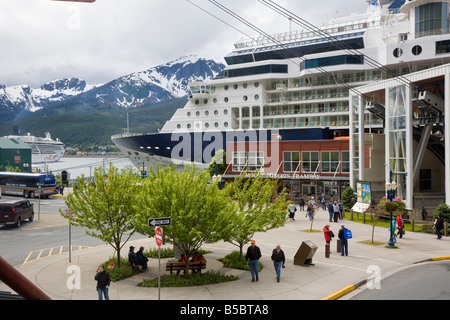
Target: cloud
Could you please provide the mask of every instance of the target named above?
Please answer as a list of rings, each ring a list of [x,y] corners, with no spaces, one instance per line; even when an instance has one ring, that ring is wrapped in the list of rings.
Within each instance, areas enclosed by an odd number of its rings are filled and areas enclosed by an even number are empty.
[[[2,42],[0,53],[0,83],[5,85],[28,84],[32,87],[37,87],[46,82],[59,78],[80,77],[92,84],[105,83],[117,77],[148,68],[190,54],[198,54],[203,57],[220,60],[234,49],[233,44],[245,35],[239,32],[184,0],[98,0],[92,4],[64,2],[45,0],[21,0],[19,1],[1,1],[0,6],[0,38]],[[337,15],[336,10],[341,15],[357,12],[363,12],[368,4],[361,0],[336,1],[320,0],[317,5],[311,6],[309,0],[279,0],[275,2],[291,10],[303,18],[317,25]],[[221,3],[270,34],[289,31],[288,20],[254,0],[220,0]],[[204,0],[191,0],[193,3],[249,35],[258,36],[255,32],[231,17],[208,1]],[[299,29],[297,25],[292,25],[292,30]]]

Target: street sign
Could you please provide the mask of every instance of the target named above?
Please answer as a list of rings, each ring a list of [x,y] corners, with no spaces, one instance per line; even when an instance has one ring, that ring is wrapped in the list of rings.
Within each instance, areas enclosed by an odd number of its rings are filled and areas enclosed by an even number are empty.
[[[165,217],[167,218],[156,218],[148,219],[148,225],[149,227],[162,226],[170,226],[171,224],[171,218],[169,217]]]
[[[156,227],[155,232],[155,237],[156,243],[158,246],[159,247],[161,246],[163,242],[163,238],[162,229],[160,227]]]

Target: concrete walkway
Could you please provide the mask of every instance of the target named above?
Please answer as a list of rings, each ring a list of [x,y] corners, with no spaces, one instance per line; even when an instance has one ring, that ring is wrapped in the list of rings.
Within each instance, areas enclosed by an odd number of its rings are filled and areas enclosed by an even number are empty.
[[[285,227],[254,235],[254,237],[263,254],[261,261],[264,267],[260,273],[259,282],[251,282],[250,272],[225,268],[217,259],[222,257],[237,248],[228,243],[205,244],[202,248],[213,252],[205,256],[208,262],[207,270],[216,270],[239,276],[239,280],[219,284],[182,288],[161,288],[161,300],[176,300],[301,300],[334,299],[338,297],[340,290],[358,292],[365,289],[365,285],[355,286],[355,284],[363,283],[378,270],[383,278],[405,269],[417,262],[432,258],[450,255],[450,238],[436,239],[436,235],[407,232],[404,238],[397,241],[398,249],[389,249],[382,245],[376,246],[360,243],[360,241],[371,240],[372,225],[365,225],[345,220],[338,223],[328,222],[328,215],[325,211],[319,210],[313,225],[313,230],[321,230],[327,222],[336,235],[342,223],[353,232],[353,239],[349,240],[349,256],[342,256],[336,252],[336,239],[332,241],[330,258],[325,258],[325,242],[322,232],[306,232],[310,227],[310,221],[305,217],[305,213],[297,211],[295,221],[288,221]],[[98,266],[113,256],[113,249],[108,245],[74,251],[70,263],[67,253],[48,257],[17,266],[18,271],[44,291],[51,298],[57,300],[98,300],[94,278]],[[149,270],[133,277],[111,284],[109,295],[111,300],[156,300],[158,296],[158,288],[137,287],[137,284],[145,278],[156,278],[158,273],[158,259],[150,259]],[[304,240],[310,240],[319,247],[313,258],[314,266],[306,267],[293,265],[293,257]],[[287,258],[286,267],[281,273],[281,281],[277,284],[270,256],[276,244],[280,244]],[[127,243],[122,252],[126,255],[130,244],[136,247],[157,248],[153,237]],[[375,241],[387,243],[390,235],[386,228],[375,227]],[[12,291],[5,284],[0,283],[0,291]],[[162,274],[166,273],[164,266],[166,260],[162,259]],[[351,295],[345,295],[340,299],[346,299]],[[37,223],[33,227],[43,227]]]

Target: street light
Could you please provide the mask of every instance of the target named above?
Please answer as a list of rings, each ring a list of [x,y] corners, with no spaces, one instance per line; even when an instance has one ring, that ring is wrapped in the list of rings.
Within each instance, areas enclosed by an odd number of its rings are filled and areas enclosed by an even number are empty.
[[[144,166],[144,162],[142,167],[140,167],[140,169],[142,177],[143,178],[145,178],[145,176],[147,173],[147,167]]]
[[[395,196],[397,187],[397,183],[394,181],[392,182],[386,183],[386,188],[388,200],[392,202]],[[390,238],[388,242],[388,246],[386,247],[395,248],[394,235],[394,231],[392,227],[393,213],[391,208],[390,211],[390,222],[389,220],[390,226]]]

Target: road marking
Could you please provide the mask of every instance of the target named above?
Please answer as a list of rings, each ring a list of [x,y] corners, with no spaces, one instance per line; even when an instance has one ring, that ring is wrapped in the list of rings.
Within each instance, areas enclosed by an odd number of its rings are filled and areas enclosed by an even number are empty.
[[[30,252],[22,264],[26,264],[41,259],[52,256],[54,256],[69,252],[69,248],[68,244],[63,246],[55,247],[32,251]],[[89,246],[85,246],[73,245],[71,247],[72,251],[78,251],[90,248],[93,248]],[[48,254],[44,255],[46,254],[48,250]]]

